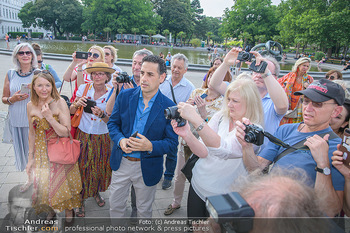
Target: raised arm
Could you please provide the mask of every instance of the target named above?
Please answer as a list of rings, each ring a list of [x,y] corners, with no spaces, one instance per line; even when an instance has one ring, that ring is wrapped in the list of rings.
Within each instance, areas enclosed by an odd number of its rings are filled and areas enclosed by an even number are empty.
[[[231,66],[235,64],[237,59],[238,55],[242,50],[241,48],[232,48],[226,55],[223,62],[216,70],[213,74],[211,79],[209,83],[209,87],[214,89],[222,95],[224,95],[227,88],[227,85],[223,81],[227,72]]]

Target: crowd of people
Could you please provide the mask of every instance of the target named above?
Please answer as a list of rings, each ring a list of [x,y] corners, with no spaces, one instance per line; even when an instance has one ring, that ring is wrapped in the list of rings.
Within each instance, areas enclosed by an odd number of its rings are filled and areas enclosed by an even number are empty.
[[[264,57],[257,52],[251,52],[258,65],[266,63],[266,69],[260,72],[244,73],[233,78],[228,70],[236,64],[241,48],[232,48],[224,58],[213,56],[213,65],[204,78],[202,87],[196,89],[187,75],[188,59],[182,54],[156,56],[146,49],[136,50],[132,58],[132,75],[120,81],[121,69],[115,65],[118,51],[112,46],[101,47],[96,45],[89,48],[87,60],[78,58],[76,51],[72,55],[73,59],[63,76],[63,81],[76,84],[69,105],[60,96],[57,89],[63,84],[52,66],[43,63],[43,56],[40,46],[36,44],[21,43],[14,48],[12,57],[15,68],[8,71],[5,78],[2,101],[9,106],[9,123],[14,145],[16,170],[27,172],[28,181],[17,189],[22,193],[32,192],[32,206],[35,208],[44,204],[60,212],[65,210],[66,224],[72,224],[75,216],[85,217],[85,200],[92,196],[100,208],[107,204],[100,193],[109,189],[110,218],[126,217],[127,199],[131,195],[132,217],[152,218],[152,205],[155,198],[156,186],[164,176],[161,187],[165,190],[171,188],[174,179],[173,200],[163,214],[170,215],[180,207],[185,187],[186,178],[180,170],[192,154],[199,157],[192,170],[187,203],[187,218],[209,218],[205,202],[207,197],[236,191],[234,184],[248,178],[252,172],[255,176],[282,170],[304,173],[305,182],[298,181],[290,187],[306,187],[300,195],[315,194],[314,206],[322,202],[310,215],[336,217],[343,211],[350,216],[350,165],[344,163],[343,153],[340,149],[345,130],[349,127],[350,109],[350,100],[340,71],[330,70],[324,79],[316,81],[308,74],[311,61],[305,57],[298,59],[290,73],[279,79],[280,65],[273,57]],[[61,164],[50,161],[47,150],[47,140],[71,135],[81,142],[79,161],[73,164]],[[258,198],[244,187],[242,192],[259,217],[288,217],[309,216],[302,211],[281,211],[277,213],[260,210]],[[72,127],[71,118],[82,109],[81,118],[77,127]],[[174,117],[164,117],[164,110],[175,107]],[[273,143],[262,135],[273,135],[284,143]],[[259,138],[253,142],[246,139],[252,135]],[[171,74],[167,76],[167,65],[171,66]],[[22,91],[26,88],[30,90],[29,94]],[[252,126],[258,129],[250,133]],[[277,212],[277,207],[270,206]]]

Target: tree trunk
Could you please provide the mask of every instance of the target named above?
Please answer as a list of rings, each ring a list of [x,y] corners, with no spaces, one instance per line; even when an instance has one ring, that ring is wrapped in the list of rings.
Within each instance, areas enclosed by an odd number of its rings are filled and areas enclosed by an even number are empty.
[[[297,44],[296,56],[295,57],[297,58],[299,54],[300,43]]]
[[[66,38],[66,40],[69,40],[69,33],[67,32],[65,32]]]
[[[330,59],[332,54],[332,47],[331,47],[327,49],[327,55],[328,59]]]
[[[347,54],[348,48],[348,46],[343,47],[345,48],[344,51],[344,55],[343,55],[345,59]]]

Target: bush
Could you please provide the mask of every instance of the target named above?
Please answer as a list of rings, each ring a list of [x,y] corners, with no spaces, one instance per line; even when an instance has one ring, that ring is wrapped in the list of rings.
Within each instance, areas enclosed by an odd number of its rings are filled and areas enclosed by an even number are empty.
[[[324,53],[319,51],[320,52],[316,52],[314,57],[315,59],[316,60],[320,61],[324,56],[325,58],[325,54]]]
[[[196,48],[201,46],[201,41],[197,38],[193,39],[190,41],[190,45],[191,43],[193,47]]]
[[[28,32],[9,32],[7,33],[12,35],[11,36],[14,40],[17,36],[17,35],[21,37],[22,37],[23,34],[27,36],[28,36]],[[31,35],[32,38],[40,38],[38,37],[42,38],[43,37],[43,33],[41,32],[32,32]]]
[[[57,40],[66,40],[66,36],[60,36],[58,35],[54,38]]]
[[[71,39],[69,40],[81,41],[82,39],[82,37],[78,36],[74,36],[69,38]]]

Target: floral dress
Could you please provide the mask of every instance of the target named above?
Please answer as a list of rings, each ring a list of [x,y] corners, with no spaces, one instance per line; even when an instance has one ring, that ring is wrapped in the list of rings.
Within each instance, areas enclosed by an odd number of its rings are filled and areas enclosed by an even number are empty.
[[[47,145],[46,140],[57,137],[56,133],[45,118],[40,118],[36,116],[31,118],[35,131],[35,145],[34,156],[35,162],[33,204],[34,207],[45,204],[61,212],[66,209],[73,209],[81,206],[81,199],[80,192],[82,188],[81,180],[78,163],[71,165],[67,165],[52,163],[49,160],[47,152]],[[54,118],[58,121],[58,116],[54,114]]]

